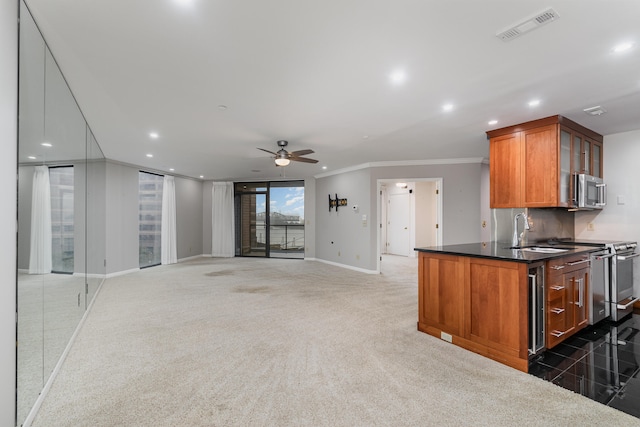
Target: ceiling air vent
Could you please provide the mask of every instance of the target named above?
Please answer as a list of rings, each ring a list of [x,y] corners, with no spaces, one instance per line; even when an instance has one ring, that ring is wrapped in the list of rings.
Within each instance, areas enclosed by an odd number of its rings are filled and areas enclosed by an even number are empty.
[[[534,16],[504,30],[496,34],[497,37],[506,42],[514,39],[532,30],[540,27],[559,18],[558,12],[550,8]]]
[[[595,116],[599,116],[607,112],[605,109],[600,106],[595,106],[593,107],[587,108],[583,110],[586,113]]]

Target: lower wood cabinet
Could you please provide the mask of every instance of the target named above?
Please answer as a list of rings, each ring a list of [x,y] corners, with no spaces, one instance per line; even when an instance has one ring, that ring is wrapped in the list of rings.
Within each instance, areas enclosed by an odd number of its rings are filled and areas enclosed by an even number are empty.
[[[588,307],[587,300],[589,281],[589,258],[587,253],[579,256],[566,257],[547,261],[546,294],[546,348],[552,348],[588,325]]]
[[[418,285],[419,309],[418,330],[442,339],[525,372],[528,372],[529,322],[529,294],[528,283],[529,264],[517,262],[439,253],[419,252],[419,281]],[[545,346],[550,349],[588,325],[589,254],[585,253],[546,261],[545,300]]]
[[[422,331],[525,372],[528,368],[528,265],[524,263],[451,255],[419,252],[419,314],[418,329]]]

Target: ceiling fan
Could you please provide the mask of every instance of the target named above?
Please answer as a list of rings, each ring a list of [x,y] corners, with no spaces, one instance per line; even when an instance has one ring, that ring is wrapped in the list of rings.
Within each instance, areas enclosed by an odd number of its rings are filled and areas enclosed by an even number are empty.
[[[262,148],[258,148],[258,149],[274,155],[276,166],[287,166],[291,161],[295,161],[309,163],[318,163],[318,160],[302,157],[301,156],[314,153],[314,151],[310,149],[301,150],[289,152],[283,148],[288,145],[288,141],[282,140],[278,140],[277,145],[281,148],[277,152],[273,152]]]

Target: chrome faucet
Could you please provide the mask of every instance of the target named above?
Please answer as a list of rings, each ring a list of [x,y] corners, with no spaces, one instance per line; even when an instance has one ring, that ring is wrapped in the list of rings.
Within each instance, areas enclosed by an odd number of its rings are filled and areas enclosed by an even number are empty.
[[[520,239],[518,233],[518,217],[522,217],[524,221],[524,229],[528,230],[531,228],[530,227],[527,216],[525,212],[522,212],[515,215],[514,220],[513,231],[512,246],[516,247],[520,245]]]

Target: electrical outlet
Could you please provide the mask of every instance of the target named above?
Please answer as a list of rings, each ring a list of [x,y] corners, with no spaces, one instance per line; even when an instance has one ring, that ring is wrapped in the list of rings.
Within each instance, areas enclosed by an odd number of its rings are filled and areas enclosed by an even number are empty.
[[[593,223],[591,222],[590,221],[587,225],[587,230],[590,231],[594,231],[595,229],[595,227]]]

